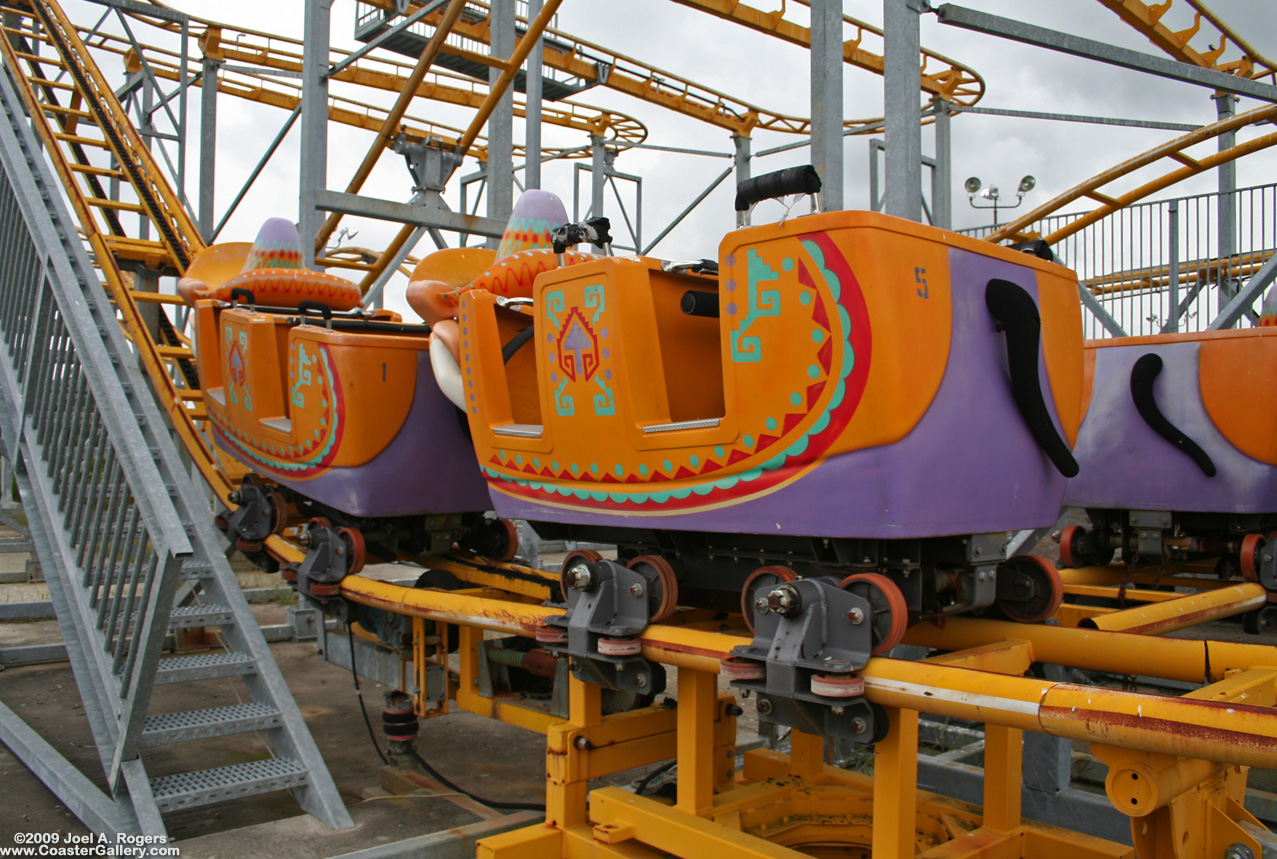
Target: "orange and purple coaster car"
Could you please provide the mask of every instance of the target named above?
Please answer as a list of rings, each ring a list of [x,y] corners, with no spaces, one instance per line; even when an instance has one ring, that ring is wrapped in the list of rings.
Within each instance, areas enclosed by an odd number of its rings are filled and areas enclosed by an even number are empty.
[[[485,511],[490,505],[469,443],[453,407],[438,390],[430,363],[428,327],[402,324],[394,313],[359,313],[360,289],[350,281],[301,267],[297,230],[284,219],[271,219],[253,245],[212,246],[194,261],[182,286],[196,306],[196,353],[216,445],[252,470],[312,499],[351,516],[380,517]],[[297,308],[305,302],[319,302],[304,314]]]
[[[459,319],[462,391],[479,461],[501,516],[575,525],[787,536],[905,538],[1001,531],[1054,524],[1066,482],[1023,413],[1008,378],[1008,351],[988,294],[994,280],[1016,295],[1028,327],[1040,325],[1040,349],[1019,357],[1021,386],[1039,398],[1038,432],[1054,433],[1064,460],[1077,433],[1082,376],[1082,336],[1076,276],[1055,263],[930,227],[870,212],[838,211],[737,230],[721,241],[718,276],[671,270],[647,257],[605,257],[538,275],[527,308],[500,307],[494,293],[476,288],[462,293]],[[503,347],[530,324],[536,331],[529,344],[503,356]],[[684,311],[698,303],[718,311]]]

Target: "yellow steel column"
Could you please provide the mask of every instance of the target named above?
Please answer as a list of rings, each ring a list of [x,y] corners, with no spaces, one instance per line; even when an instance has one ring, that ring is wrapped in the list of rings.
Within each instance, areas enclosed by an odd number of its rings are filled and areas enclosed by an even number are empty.
[[[874,762],[872,852],[874,859],[912,859],[916,853],[917,757],[918,743],[918,711],[885,707],[890,726],[888,736],[876,745]]]
[[[984,806],[983,827],[1006,833],[1021,826],[1023,731],[1019,729],[987,724],[985,728],[984,781]]]
[[[823,772],[824,760],[824,736],[814,735],[792,730],[791,737],[790,770],[792,774],[801,778],[812,779],[820,776]]]
[[[571,738],[574,729],[596,725],[602,721],[601,686],[582,682],[571,676],[569,683],[569,721],[551,727],[547,733],[547,766],[546,823],[564,830],[587,823],[588,768],[585,762],[586,750],[577,748]]]
[[[714,718],[717,705],[717,675],[681,667],[678,672],[677,744],[678,780],[676,808],[691,814],[699,815],[712,809],[715,782],[714,761]]]

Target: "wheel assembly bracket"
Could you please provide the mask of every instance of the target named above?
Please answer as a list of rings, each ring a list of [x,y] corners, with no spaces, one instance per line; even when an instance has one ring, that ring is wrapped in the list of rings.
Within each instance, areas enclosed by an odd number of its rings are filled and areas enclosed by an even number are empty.
[[[334,596],[339,590],[339,583],[349,572],[349,548],[337,529],[311,521],[307,526],[300,541],[309,549],[297,570],[296,578],[298,590],[307,596],[322,599]]]
[[[579,680],[595,683],[609,689],[653,694],[664,675],[639,654],[641,647],[638,637],[652,621],[648,591],[652,583],[642,574],[613,561],[603,559],[575,566],[565,574],[564,589],[567,600],[566,614],[547,618],[542,643],[551,651],[571,658],[571,670]]]
[[[254,482],[245,481],[241,487],[232,494],[231,501],[237,505],[235,509],[221,514],[227,525],[227,532],[232,538],[248,543],[259,543],[271,535],[278,528],[276,504],[272,502],[270,491]]]
[[[723,669],[735,686],[755,692],[760,720],[785,725],[806,733],[833,735],[867,744],[879,740],[886,725],[881,713],[863,698],[863,679],[855,673],[869,661],[872,649],[872,604],[863,597],[839,587],[839,578],[816,577],[760,586],[750,595],[755,631],[753,642],[734,648]]]

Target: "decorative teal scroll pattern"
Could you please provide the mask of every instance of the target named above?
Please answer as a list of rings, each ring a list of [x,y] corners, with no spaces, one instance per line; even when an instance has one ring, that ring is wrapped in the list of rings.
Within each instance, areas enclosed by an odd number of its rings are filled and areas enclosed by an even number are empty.
[[[750,248],[747,257],[748,311],[739,328],[731,332],[731,348],[732,360],[736,362],[761,362],[761,340],[758,336],[744,337],[745,333],[756,320],[765,317],[779,316],[780,312],[780,293],[778,289],[760,290],[760,283],[779,280],[779,274],[762,259],[756,249]]]
[[[616,414],[614,392],[607,384],[602,366],[594,380],[603,393],[593,395],[593,406],[596,416],[611,416]],[[593,308],[594,312],[591,319],[591,326],[597,326],[601,316],[606,309],[603,285],[592,285],[584,288],[584,303],[587,308]]]
[[[587,308],[595,308],[591,321],[592,326],[597,325],[601,314],[605,311],[604,287],[601,285],[592,285],[584,288],[584,303]]]
[[[561,290],[556,290],[545,294],[546,312],[547,320],[557,329],[561,328],[563,324],[558,315],[566,312],[565,297]],[[560,376],[558,386],[554,393],[554,397],[556,412],[561,416],[572,416],[575,412],[573,396],[563,394],[569,380],[564,376]]]
[[[303,342],[298,341],[297,382],[290,390],[290,396],[292,404],[300,408],[305,408],[305,397],[300,389],[304,386],[309,387],[313,381],[310,365],[315,364],[316,358],[308,357]]]
[[[562,323],[557,315],[566,311],[564,293],[560,290],[555,291],[546,293],[545,298],[547,306],[547,318],[556,329],[562,327]]]

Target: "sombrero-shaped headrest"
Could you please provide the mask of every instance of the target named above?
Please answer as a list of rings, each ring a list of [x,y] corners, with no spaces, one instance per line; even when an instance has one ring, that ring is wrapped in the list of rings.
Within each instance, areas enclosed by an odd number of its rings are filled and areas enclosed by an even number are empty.
[[[516,202],[496,252],[496,261],[526,250],[552,248],[551,234],[554,229],[568,222],[566,210],[560,199],[552,192],[536,189],[531,189],[523,193]]]
[[[320,301],[335,311],[348,311],[361,305],[362,295],[358,285],[345,279],[306,268],[302,262],[301,241],[296,227],[289,219],[272,217],[263,224],[247,256],[242,273],[223,284],[212,297],[229,301],[233,289],[241,288],[251,291],[255,304],[278,307],[295,307],[303,300]]]

